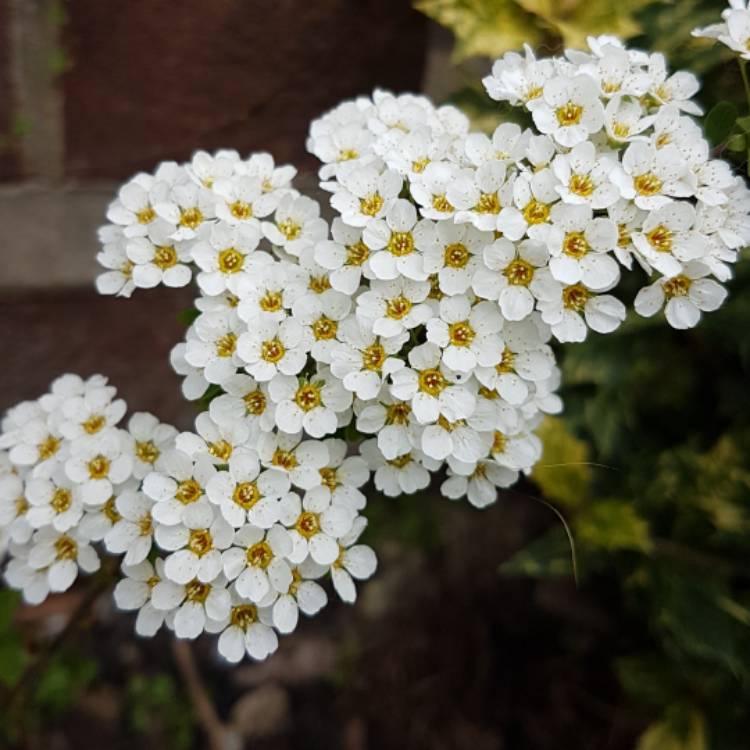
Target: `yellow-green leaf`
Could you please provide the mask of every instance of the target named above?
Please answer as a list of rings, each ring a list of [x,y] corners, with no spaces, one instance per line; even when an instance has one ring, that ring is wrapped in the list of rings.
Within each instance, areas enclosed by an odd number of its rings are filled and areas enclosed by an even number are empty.
[[[592,504],[580,512],[575,520],[575,537],[582,547],[610,550],[620,550],[627,549],[647,552],[651,547],[651,542],[648,523],[640,517],[630,502],[614,500],[603,500]]]
[[[591,480],[591,467],[588,463],[590,457],[588,445],[570,432],[562,420],[554,417],[547,417],[538,430],[538,434],[543,444],[543,457],[533,470],[532,477],[542,490],[546,498],[556,501],[568,507],[577,507],[588,497]]]
[[[686,733],[681,734],[667,722],[659,722],[649,727],[639,739],[636,750],[706,750],[707,746],[705,723],[703,716],[698,713],[692,713],[690,718]]]

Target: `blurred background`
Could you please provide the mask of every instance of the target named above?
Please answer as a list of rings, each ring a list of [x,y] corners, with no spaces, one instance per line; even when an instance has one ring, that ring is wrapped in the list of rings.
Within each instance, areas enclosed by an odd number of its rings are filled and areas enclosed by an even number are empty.
[[[227,747],[333,749],[427,748],[444,750],[747,750],[750,722],[750,272],[740,264],[728,304],[692,332],[677,332],[656,321],[630,321],[618,333],[561,350],[566,413],[544,425],[545,457],[532,479],[503,494],[484,512],[440,498],[437,489],[399,500],[371,499],[368,538],[381,558],[378,574],[363,587],[356,608],[332,603],[313,621],[303,623],[268,662],[229,668],[215,656],[212,638],[200,639],[187,654],[166,636],[137,640],[131,616],[113,613],[109,597],[83,583],[35,608],[23,607],[14,593],[0,589],[0,748],[217,748],[222,735]],[[673,68],[690,68],[702,78],[707,132],[716,152],[746,172],[747,139],[741,123],[748,110],[736,61],[709,42],[690,39],[691,28],[719,20],[721,0],[415,0],[277,0],[273,4],[254,0],[0,0],[0,410],[41,393],[59,372],[105,373],[131,406],[187,429],[194,415],[168,365],[168,352],[185,332],[178,313],[191,305],[191,291],[159,289],[123,301],[99,297],[93,292],[97,228],[120,181],[165,159],[186,160],[195,149],[267,150],[300,168],[299,187],[315,187],[314,162],[303,150],[309,121],[341,100],[380,87],[425,93],[463,107],[478,128],[493,129],[504,113],[482,95],[480,81],[492,58],[527,41],[546,54],[583,43],[587,34],[618,33],[635,46],[667,53]],[[565,518],[575,541],[578,582],[574,582],[569,539],[557,514]]]

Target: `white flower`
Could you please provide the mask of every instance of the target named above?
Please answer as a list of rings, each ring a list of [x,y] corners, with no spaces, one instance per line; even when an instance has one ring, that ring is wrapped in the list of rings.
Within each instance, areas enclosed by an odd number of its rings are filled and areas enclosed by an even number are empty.
[[[363,403],[358,410],[356,426],[359,431],[368,434],[377,434],[377,445],[385,460],[391,460],[410,452],[415,447],[419,445],[421,434],[421,427],[416,421],[409,401],[395,400],[389,393],[383,392],[375,403],[369,402]]]
[[[693,328],[699,322],[702,311],[714,311],[722,305],[727,295],[726,289],[712,279],[708,279],[709,269],[700,262],[691,262],[684,266],[682,273],[672,277],[659,279],[655,283],[640,290],[634,302],[635,311],[646,317],[650,317],[657,313],[666,302],[665,313],[668,323],[673,327],[679,329]]]
[[[323,442],[328,449],[330,458],[326,465],[319,470],[322,483],[308,490],[305,497],[317,503],[321,500],[326,504],[340,505],[355,511],[364,509],[366,502],[365,496],[358,488],[362,487],[369,479],[369,471],[366,463],[361,456],[347,456],[347,441],[336,439],[328,439]]]
[[[278,644],[277,636],[272,627],[273,623],[271,607],[258,607],[246,601],[232,591],[231,606],[228,616],[220,620],[207,623],[207,631],[221,633],[218,640],[218,652],[231,663],[239,663],[246,653],[255,660],[263,660],[276,651]]]
[[[122,562],[126,565],[137,565],[146,559],[152,549],[153,531],[153,521],[151,513],[154,504],[153,500],[140,491],[122,491],[115,499],[115,507],[119,518],[104,537],[104,545],[108,552],[116,554],[126,553]]]
[[[616,202],[620,196],[619,188],[610,181],[610,174],[618,162],[610,156],[598,154],[593,143],[587,141],[574,146],[569,153],[559,155],[553,160],[552,168],[560,183],[556,189],[565,203],[586,204],[595,209],[607,208]]]
[[[440,415],[452,422],[467,418],[473,410],[475,401],[472,392],[462,385],[454,384],[455,376],[448,371],[441,359],[441,349],[434,343],[428,342],[412,349],[408,356],[410,367],[406,367],[393,373],[391,391],[395,398],[410,402],[416,418],[420,424],[435,423]]]
[[[193,276],[188,264],[191,259],[191,251],[188,243],[176,241],[171,238],[175,227],[160,218],[149,224],[147,235],[135,237],[129,240],[126,245],[127,256],[133,262],[132,275],[133,282],[137,288],[153,288],[160,284],[170,287],[181,287],[187,285]]]
[[[274,414],[275,406],[268,393],[268,385],[264,383],[259,383],[249,376],[243,373],[238,373],[230,378],[221,385],[225,393],[212,400],[209,406],[209,414],[217,425],[231,425],[243,420],[249,427],[251,436],[259,431],[270,431],[275,423]]]
[[[425,301],[430,291],[430,283],[422,281],[416,281],[402,276],[390,281],[372,281],[370,289],[357,296],[357,317],[376,335],[386,337],[394,337],[423,324],[432,316],[432,309]]]
[[[340,550],[339,556],[331,567],[331,576],[334,588],[343,602],[353,603],[356,599],[356,591],[354,580],[366,580],[374,574],[377,568],[377,559],[374,552],[370,547],[356,543],[367,525],[366,519],[360,516],[346,536],[339,540]]]
[[[189,164],[185,165],[186,173],[197,183],[210,189],[216,180],[229,178],[233,175],[240,158],[239,153],[234,150],[222,149],[213,154],[201,150],[194,153]]]
[[[321,369],[317,374],[304,378],[280,374],[276,375],[269,385],[270,395],[277,404],[275,413],[276,423],[281,431],[292,434],[304,429],[311,437],[318,438],[334,432],[340,425],[341,417],[351,405],[352,399],[351,393],[345,389],[340,380],[332,376],[329,371]]]
[[[135,288],[132,276],[134,264],[127,255],[123,238],[112,238],[104,244],[103,248],[96,256],[97,261],[106,271],[96,277],[96,288],[100,295],[116,295],[124,297],[130,297]]]
[[[291,435],[280,433],[264,433],[259,438],[257,448],[262,464],[268,468],[275,468],[288,474],[292,483],[302,489],[309,489],[321,483],[320,469],[326,466],[330,457],[325,442],[317,440],[301,440],[300,435]]]
[[[415,176],[409,187],[411,195],[420,207],[420,213],[424,218],[438,220],[452,218],[455,213],[455,208],[447,198],[447,192],[449,188],[459,176],[463,174],[456,165],[446,162],[432,162],[425,168],[423,172]]]
[[[237,592],[256,604],[260,602],[271,592],[286,593],[293,580],[291,570],[286,558],[292,552],[292,542],[288,532],[283,526],[276,524],[266,531],[248,524],[237,531],[232,547],[223,554],[223,564],[226,577],[235,581]]]
[[[542,97],[533,101],[530,107],[535,124],[541,133],[551,135],[561,146],[572,147],[583,142],[601,129],[604,123],[604,112],[595,81],[588,75],[576,75],[572,77],[560,76],[553,77],[545,83]]]
[[[548,271],[544,271],[549,260],[549,253],[542,243],[530,240],[523,241],[517,247],[507,239],[500,238],[484,249],[483,257],[485,266],[477,269],[473,281],[473,288],[476,294],[485,299],[498,301],[503,315],[508,320],[522,320],[530,315],[538,298],[545,298],[549,293],[551,278]]]
[[[376,440],[372,439],[363,442],[360,446],[360,453],[367,463],[370,470],[374,472],[373,477],[376,489],[389,497],[395,497],[401,494],[412,494],[426,488],[430,482],[430,473],[428,469],[435,470],[440,464],[426,456],[416,449],[389,460],[385,458],[379,448]]]
[[[252,328],[241,335],[238,341],[238,353],[245,363],[247,372],[260,382],[268,382],[279,372],[286,375],[295,375],[301,371],[307,360],[307,354],[311,343],[307,340],[305,328],[292,318],[288,318],[279,323],[272,321],[258,321]]]
[[[552,224],[547,234],[546,240],[552,257],[549,263],[550,272],[555,279],[564,284],[574,284],[581,281],[590,289],[599,291],[612,288],[620,278],[619,264],[607,253],[618,244],[618,228],[611,220],[603,218],[593,218],[592,208],[586,206],[566,205],[560,204],[552,209]]]
[[[701,115],[703,110],[691,99],[701,87],[695,75],[686,71],[679,71],[668,77],[666,61],[663,55],[659,53],[655,53],[650,56],[648,70],[652,83],[649,92],[660,104],[672,104],[688,114]]]
[[[483,248],[492,242],[492,234],[478,230],[470,224],[456,224],[450,221],[440,221],[436,223],[432,241],[424,250],[424,269],[429,274],[437,274],[439,290],[447,295],[463,294],[470,288],[474,275],[481,266],[481,255]]]
[[[539,306],[544,322],[551,326],[552,334],[561,342],[585,341],[588,327],[600,333],[609,333],[617,328],[626,317],[626,307],[612,295],[602,294],[595,294],[580,282],[560,289],[554,298],[540,302]]]
[[[170,353],[170,363],[174,371],[179,375],[185,376],[181,386],[181,390],[184,397],[188,400],[193,401],[202,397],[209,385],[203,374],[202,370],[189,364],[185,358],[185,353],[187,349],[186,343],[182,342],[173,347]]]
[[[350,227],[343,222],[340,217],[335,217],[331,225],[332,240],[322,240],[315,244],[313,253],[316,263],[329,271],[329,279],[333,289],[347,295],[352,295],[359,287],[364,267],[371,253],[371,249],[366,245],[362,238],[362,229],[358,227]]]
[[[24,484],[22,479],[17,473],[0,473],[0,529],[4,530],[9,540],[17,544],[26,544],[31,537],[33,530],[28,520],[27,515],[30,506],[28,500],[24,494]]]
[[[206,492],[210,501],[219,507],[221,513],[228,523],[235,528],[239,528],[248,523],[263,529],[269,528],[278,521],[279,510],[277,501],[290,490],[291,483],[288,475],[276,469],[268,469],[261,472],[257,456],[254,452],[247,450],[235,452],[229,461],[228,470],[217,472],[209,481]]]
[[[621,167],[612,171],[611,178],[620,189],[622,197],[634,201],[638,207],[647,210],[655,209],[670,203],[672,197],[686,197],[692,195],[694,189],[688,182],[685,160],[674,145],[669,144],[658,150],[651,145],[641,142],[634,142],[629,145],[622,158]]]
[[[324,589],[317,583],[306,576],[313,564],[304,564],[292,569],[293,580],[286,594],[280,594],[273,605],[272,616],[274,626],[282,633],[292,633],[297,625],[300,610],[309,617],[320,611],[327,604],[327,596]],[[315,566],[315,572],[325,572],[325,569]]]
[[[466,155],[473,165],[477,167],[486,162],[495,160],[512,162],[519,161],[523,158],[532,130],[523,130],[515,123],[501,123],[494,131],[491,139],[483,133],[471,133],[465,138],[464,147]]]
[[[245,445],[250,435],[250,430],[247,424],[243,421],[231,423],[216,423],[209,413],[203,412],[196,417],[195,424],[197,433],[189,432],[181,433],[176,439],[176,448],[195,459],[201,456],[206,456],[215,464],[226,464],[232,455],[235,449]]]
[[[492,75],[484,78],[482,82],[489,96],[493,99],[500,101],[508,101],[511,105],[516,106],[521,104],[529,106],[542,95],[545,84],[555,73],[554,62],[549,59],[537,61],[529,45],[524,45],[524,55],[514,52],[508,52],[501,58],[493,62]]]
[[[559,181],[552,169],[544,165],[536,168],[533,173],[523,172],[517,176],[513,184],[513,202],[519,212],[512,215],[513,221],[510,239],[520,238],[525,231],[532,238],[537,226],[546,224],[549,220],[551,205],[561,199],[558,191]]]
[[[640,104],[628,98],[624,98],[618,94],[607,103],[604,114],[606,131],[609,139],[618,143],[623,143],[645,139],[646,135],[642,135],[654,122],[657,116],[646,116]]]
[[[435,460],[442,461],[450,456],[467,463],[473,463],[486,454],[486,447],[480,435],[477,431],[462,420],[454,423],[449,422],[443,418],[438,420],[435,424],[427,425],[422,432],[420,446],[424,454]]]
[[[401,275],[417,281],[426,279],[422,252],[432,241],[434,226],[429,220],[418,220],[417,212],[413,204],[404,199],[398,198],[390,203],[383,219],[376,218],[369,222],[363,232],[362,238],[367,246],[372,250],[366,265],[377,279],[392,280]]]
[[[500,466],[511,470],[528,472],[541,457],[542,453],[542,444],[540,439],[530,431],[521,429],[509,434],[496,429],[491,436],[490,454]]]
[[[87,389],[82,395],[73,396],[61,404],[61,410],[63,419],[60,425],[60,430],[65,437],[72,440],[83,437],[96,435],[117,425],[124,415],[126,410],[126,403],[121,399],[113,400],[116,392],[114,387],[95,384]]]
[[[70,444],[64,440],[59,425],[51,424],[52,420],[41,416],[37,413],[24,408],[26,418],[18,428],[6,432],[0,439],[0,446],[10,448],[9,459],[15,465],[22,467],[33,467],[34,476],[48,476],[60,462],[66,460],[69,455]]]
[[[24,602],[34,606],[43,602],[49,596],[50,588],[48,577],[48,569],[44,567],[38,569],[31,567],[28,563],[28,556],[33,546],[31,542],[21,545],[17,545],[11,541],[9,545],[10,558],[5,568],[3,576],[5,581],[11,588],[21,591]]]
[[[343,322],[338,332],[341,343],[332,349],[331,358],[331,373],[341,380],[344,387],[364,400],[374,398],[380,391],[383,384],[389,375],[404,366],[404,361],[392,355],[398,353],[406,339],[406,335],[382,339],[375,334],[370,326],[353,316]]]
[[[108,208],[107,219],[122,228],[125,236],[129,237],[142,236],[147,233],[149,225],[157,219],[155,208],[157,204],[166,200],[170,189],[170,185],[180,179],[181,170],[176,164],[170,165],[168,163],[161,166],[156,176],[141,173],[137,175],[120,188],[117,199]]]
[[[234,286],[233,281],[237,275],[249,270],[248,260],[258,246],[260,235],[257,225],[245,224],[235,226],[219,221],[212,226],[208,235],[194,243],[191,249],[192,258],[201,270],[197,277],[198,286],[206,294],[217,295]]]
[[[154,566],[147,559],[133,564],[123,564],[122,571],[125,577],[118,582],[114,590],[114,597],[117,607],[123,610],[138,610],[135,626],[136,634],[146,637],[153,637],[163,625],[166,617],[170,614],[169,610],[160,610],[155,608],[151,602],[151,596],[153,589],[164,576],[164,564],[162,559],[156,559]]]
[[[217,311],[200,314],[191,328],[186,343],[184,354],[185,359],[189,365],[201,369],[206,380],[210,383],[220,384],[235,374],[244,362],[238,351],[238,340],[244,328],[233,311]]]
[[[750,59],[750,13],[743,0],[730,2],[731,7],[726,9],[722,13],[723,23],[713,24],[707,27],[693,29],[692,36],[714,38],[734,51],[738,53],[740,57],[746,60]]]
[[[237,164],[236,173],[260,179],[263,193],[276,193],[275,197],[279,198],[291,189],[291,183],[297,172],[296,168],[290,165],[284,165],[276,166],[271,154],[262,152],[252,154],[248,159]]]
[[[137,412],[132,415],[128,423],[128,430],[133,442],[131,452],[134,458],[133,475],[136,479],[141,479],[158,465],[160,457],[164,451],[174,447],[174,441],[177,435],[177,430],[173,426],[162,423],[152,414],[145,412]]]
[[[482,460],[472,467],[465,473],[458,473],[450,467],[448,471],[448,477],[441,486],[441,492],[450,499],[459,499],[465,496],[474,507],[483,508],[494,503],[497,498],[497,487],[508,487],[516,481],[518,473],[498,464],[493,460]]]
[[[643,222],[642,231],[632,234],[632,240],[640,254],[650,266],[666,276],[678,275],[681,271],[683,262],[699,259],[707,252],[708,244],[705,237],[693,229],[696,217],[695,210],[689,202],[675,201],[651,212]]]
[[[403,180],[396,170],[384,169],[374,164],[359,166],[339,177],[340,188],[331,197],[331,204],[341,215],[344,222],[352,226],[365,226],[374,219],[383,218],[402,189]]]
[[[83,513],[83,502],[81,489],[78,484],[70,480],[60,466],[50,479],[35,478],[27,480],[25,487],[25,496],[30,506],[27,513],[27,519],[32,528],[37,529],[50,525],[57,531],[64,532],[78,525]]]
[[[259,320],[270,320],[281,322],[287,315],[287,310],[291,308],[299,293],[299,289],[289,290],[291,273],[290,264],[274,260],[265,253],[256,253],[248,264],[248,272],[241,280],[237,288],[239,300],[237,311],[240,318],[248,324],[253,324]]]
[[[266,238],[274,245],[282,248],[288,253],[294,256],[299,256],[304,249],[313,245],[318,241],[326,238],[328,229],[326,221],[320,217],[320,207],[317,202],[305,196],[286,195],[282,197],[275,212],[275,223],[267,222],[262,222],[262,231]]]
[[[289,530],[289,536],[292,542],[292,548],[287,556],[290,562],[300,565],[310,555],[313,561],[321,565],[331,565],[339,555],[338,539],[350,531],[356,512],[343,505],[334,505],[322,494],[313,495],[305,494],[304,504],[296,493],[289,493],[283,497],[280,503],[280,520]]]
[[[149,474],[144,479],[142,489],[145,494],[156,502],[152,510],[153,519],[161,524],[172,525],[182,523],[186,511],[194,504],[204,504],[208,502],[205,496],[205,488],[216,470],[207,456],[200,456],[194,461],[180,450],[170,450],[163,455],[160,470]]]
[[[191,182],[174,186],[163,200],[155,203],[155,209],[158,216],[173,226],[174,230],[170,235],[173,240],[189,240],[195,237],[199,228],[207,221],[215,217],[215,197],[212,192]]]
[[[231,599],[224,580],[222,576],[211,582],[202,582],[195,579],[183,584],[177,584],[163,576],[151,589],[151,603],[155,609],[174,614],[173,624],[175,635],[179,638],[194,639],[202,633],[208,620],[220,620],[226,617],[230,609]],[[163,569],[166,575],[166,562]]]
[[[157,525],[155,532],[155,539],[160,548],[172,552],[165,558],[165,574],[172,582],[186,584],[195,579],[202,583],[210,583],[218,577],[222,569],[222,551],[230,547],[234,534],[234,530],[221,515],[215,512],[213,504],[196,503],[185,509],[181,523],[174,525]]]
[[[427,339],[442,349],[442,360],[446,366],[452,370],[463,373],[470,373],[477,366],[491,366],[498,363],[502,357],[503,344],[500,332],[503,322],[501,314],[496,305],[488,301],[481,301],[473,305],[467,296],[443,297],[439,305],[440,318],[433,318],[427,322]]]
[[[132,475],[133,459],[123,437],[123,431],[111,428],[86,441],[73,444],[70,458],[65,463],[65,473],[70,480],[80,485],[80,496],[84,503],[91,506],[96,506],[104,503],[113,495],[115,486],[122,484]]]
[[[75,528],[62,533],[49,526],[35,531],[28,557],[28,566],[34,570],[46,570],[46,580],[50,591],[55,592],[67,591],[78,576],[79,569],[87,573],[95,572],[100,566],[100,561],[96,552],[85,537]]]

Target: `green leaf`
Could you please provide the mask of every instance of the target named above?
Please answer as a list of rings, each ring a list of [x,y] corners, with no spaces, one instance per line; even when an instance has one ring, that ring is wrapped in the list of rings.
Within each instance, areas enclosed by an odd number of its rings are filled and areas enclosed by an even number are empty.
[[[727,150],[736,153],[741,153],[745,151],[747,147],[747,137],[743,134],[734,134],[727,139],[726,146]]]
[[[0,640],[0,681],[7,686],[14,686],[21,676],[28,661],[28,654],[25,648],[20,634],[16,633],[9,633],[4,635]]]
[[[5,589],[0,591],[0,633],[4,633],[9,630],[14,616],[21,600],[20,594],[15,591]]]
[[[615,672],[624,691],[635,701],[658,706],[662,706],[672,702],[679,693],[681,676],[673,671],[673,666],[665,655],[657,653],[650,653],[623,657],[615,661]]]
[[[706,734],[705,721],[701,714],[695,712],[689,717],[688,725],[683,731],[666,721],[660,722],[649,727],[639,740],[635,750],[706,750],[708,746]]]
[[[738,115],[738,110],[734,103],[726,101],[721,101],[716,104],[706,117],[704,127],[706,136],[712,146],[717,146],[723,143],[729,135],[737,121]]]
[[[590,457],[588,444],[574,436],[567,428],[563,420],[548,416],[536,431],[543,444],[543,459],[535,466],[531,476],[543,491],[545,497],[569,507],[579,507],[588,496],[591,482],[591,468],[588,463]]]
[[[647,522],[639,516],[632,503],[615,500],[603,500],[595,503],[584,509],[576,518],[574,523],[577,539],[583,547],[612,551],[626,549],[647,552],[652,546]]]
[[[179,322],[187,326],[191,325],[201,314],[200,310],[193,308],[188,308],[181,311],[177,314],[178,323]]]
[[[745,132],[750,132],[750,115],[739,117],[736,120],[737,125]]]
[[[499,570],[502,575],[516,575],[534,577],[565,577],[572,576],[573,572],[571,549],[570,543],[564,529],[559,526],[555,527],[519,551],[500,566]]]

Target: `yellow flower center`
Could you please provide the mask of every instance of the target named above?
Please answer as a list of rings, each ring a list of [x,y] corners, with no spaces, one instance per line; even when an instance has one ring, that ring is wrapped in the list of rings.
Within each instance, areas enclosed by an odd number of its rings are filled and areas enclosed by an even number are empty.
[[[318,386],[311,384],[305,384],[297,390],[294,400],[302,411],[307,412],[312,410],[320,406],[322,402],[321,390]]]
[[[248,548],[246,552],[246,558],[248,566],[266,569],[270,564],[275,556],[269,544],[265,541],[261,541]]]
[[[463,243],[453,243],[445,247],[444,252],[444,266],[457,269],[463,268],[467,265],[470,259],[470,253]]]
[[[165,270],[175,266],[178,262],[178,256],[174,246],[168,245],[156,246],[154,250],[154,256],[153,261],[156,266],[162,270]]]
[[[187,548],[200,558],[213,549],[213,542],[212,537],[208,529],[193,529],[190,533],[187,545]]]
[[[285,348],[281,342],[277,339],[262,342],[261,351],[261,356],[263,360],[273,364],[277,363],[285,356]]]
[[[593,181],[589,175],[572,174],[569,183],[569,190],[574,194],[584,197],[589,197],[593,194],[595,187]]]
[[[307,511],[300,515],[295,525],[295,528],[304,538],[309,539],[317,534],[320,529],[319,515],[311,512]]]
[[[356,243],[346,247],[347,253],[346,265],[361,266],[368,258],[370,254],[370,250],[366,244],[361,240]]]
[[[384,201],[383,197],[378,192],[371,195],[360,199],[360,209],[361,213],[367,216],[373,217],[377,215],[383,207]]]
[[[57,560],[74,560],[77,558],[78,546],[75,540],[65,534],[57,539],[54,545]]]
[[[324,467],[319,470],[322,484],[327,487],[333,492],[340,484],[336,469],[331,467]]]
[[[294,453],[290,451],[285,451],[279,448],[274,453],[271,460],[272,465],[279,467],[288,471],[298,467],[298,462]]]
[[[513,261],[504,269],[503,274],[507,279],[510,285],[519,286],[528,286],[532,281],[534,274],[534,267],[529,263],[521,259],[517,259]]]
[[[588,289],[579,283],[564,288],[562,293],[564,308],[578,312],[583,311],[587,302],[591,295]]]
[[[659,252],[671,252],[673,245],[673,232],[664,225],[659,225],[646,234],[647,239],[651,246]]]
[[[401,257],[411,254],[415,248],[413,237],[410,232],[396,232],[392,233],[387,246],[387,250],[393,255],[397,257]]]
[[[447,199],[445,194],[434,195],[432,201],[432,205],[435,210],[442,213],[446,213],[451,212],[455,210],[454,208]]]
[[[214,457],[220,460],[224,463],[228,462],[231,456],[233,449],[231,444],[223,439],[214,443],[208,443],[207,445],[209,454]]]
[[[438,369],[428,369],[419,372],[418,382],[419,390],[433,396],[437,396],[443,391],[447,384],[443,375]]]
[[[450,343],[455,346],[466,347],[472,343],[476,335],[474,330],[468,321],[461,321],[449,325],[449,335]]]
[[[330,340],[336,337],[337,331],[337,322],[328,318],[324,315],[314,322],[312,326],[313,333],[316,340]]]
[[[411,407],[409,403],[401,402],[388,405],[386,412],[386,424],[404,425],[408,424]]]
[[[532,199],[525,207],[523,211],[524,218],[529,225],[536,225],[546,222],[549,217],[550,212],[550,208],[547,204],[539,202],[534,199]]]
[[[259,299],[259,307],[265,312],[271,313],[280,311],[282,308],[282,293],[278,291],[267,291],[264,296]]]
[[[642,196],[648,197],[656,195],[661,191],[663,184],[661,180],[653,173],[645,173],[634,178],[634,186],[637,193]]]
[[[244,482],[236,485],[232,498],[235,503],[246,510],[250,510],[261,498],[261,494],[255,482]]]
[[[583,113],[583,107],[570,101],[562,107],[557,108],[556,115],[559,125],[563,127],[567,127],[579,124],[581,121]]]
[[[61,440],[49,434],[37,447],[40,461],[48,460],[50,458],[57,452],[61,444]]]
[[[410,300],[401,295],[393,298],[388,301],[386,307],[386,316],[392,319],[401,320],[411,311],[412,305]]]
[[[353,160],[358,158],[359,154],[357,150],[350,148],[348,149],[340,149],[337,161],[338,160],[339,162]]]
[[[308,288],[316,294],[321,294],[331,288],[329,277],[326,274],[321,276],[311,276],[308,283]]]
[[[151,534],[153,530],[153,524],[151,514],[146,515],[141,517],[138,522],[139,532],[140,536],[147,536]]]
[[[575,259],[579,259],[586,255],[590,249],[590,247],[583,232],[571,232],[566,234],[562,245],[563,253]]]
[[[257,608],[253,605],[249,604],[243,604],[232,607],[230,614],[230,624],[244,631],[258,620]]]
[[[423,157],[423,158],[413,161],[411,165],[412,171],[416,173],[422,173],[426,167],[430,163],[430,159],[427,157]]]
[[[283,234],[287,241],[292,241],[298,239],[302,231],[302,226],[298,223],[291,219],[286,219],[277,224],[279,231]]]
[[[153,221],[156,217],[156,213],[152,206],[148,206],[136,212],[136,218],[139,223],[144,225],[149,223]]]
[[[90,435],[94,434],[101,430],[106,423],[106,419],[103,415],[93,415],[82,424],[82,426],[85,432]]]
[[[629,136],[631,129],[629,124],[624,122],[618,121],[613,124],[612,130],[614,135],[618,138],[625,138]]]
[[[247,220],[253,217],[253,213],[252,206],[244,201],[238,200],[228,205],[228,207],[230,212],[233,217],[239,220]]]
[[[245,404],[246,414],[250,415],[259,416],[265,411],[267,404],[267,400],[265,394],[259,388],[246,394],[243,398]]]
[[[406,467],[413,459],[411,453],[407,453],[403,455],[387,461],[388,464],[395,467],[400,469]]]
[[[121,515],[117,512],[114,495],[107,500],[102,509],[103,515],[113,524],[117,523],[121,519]]]
[[[201,582],[195,579],[188,583],[185,588],[186,596],[187,601],[203,604],[206,600],[211,590],[211,584]]]
[[[218,259],[218,264],[220,272],[227,274],[232,274],[242,270],[245,260],[245,256],[234,248],[230,247],[219,252]]]
[[[692,282],[687,276],[681,274],[667,280],[663,286],[663,290],[666,297],[669,298],[687,296],[689,292]]]
[[[203,215],[199,208],[195,207],[192,207],[181,210],[179,222],[181,226],[194,230],[203,222]]]
[[[104,479],[108,474],[110,466],[109,459],[100,454],[89,461],[87,466],[90,478],[96,480]]]
[[[625,248],[629,246],[631,242],[631,235],[628,229],[626,224],[623,223],[618,225],[618,247]]]
[[[482,193],[473,210],[481,214],[498,214],[501,208],[501,205],[497,193]]]
[[[542,95],[543,91],[543,87],[539,86],[529,86],[523,96],[523,100],[527,103],[530,101],[537,99]]]
[[[194,478],[181,481],[178,485],[175,494],[175,498],[182,504],[187,505],[197,501],[203,493],[203,489]]]
[[[362,365],[364,369],[377,372],[380,371],[387,357],[386,352],[383,346],[376,342],[362,351]]]
[[[217,340],[216,345],[216,352],[219,357],[230,357],[235,352],[236,348],[237,336],[233,332],[229,332]]]
[[[496,372],[503,374],[511,373],[515,372],[515,360],[516,354],[513,352],[506,346],[503,351],[501,361],[496,366]]]
[[[14,505],[16,514],[17,517],[25,515],[28,510],[30,506],[27,500],[24,496],[19,496],[21,497],[16,498]]]
[[[142,442],[136,442],[135,451],[136,457],[141,461],[148,464],[154,464],[159,457],[160,453],[152,441],[146,441]]]
[[[503,433],[499,431],[494,432],[493,442],[491,450],[492,454],[501,454],[505,451],[507,443],[507,437]]]
[[[53,510],[58,514],[63,513],[70,508],[72,501],[72,494],[68,489],[62,488],[57,488],[54,492],[50,504]]]

